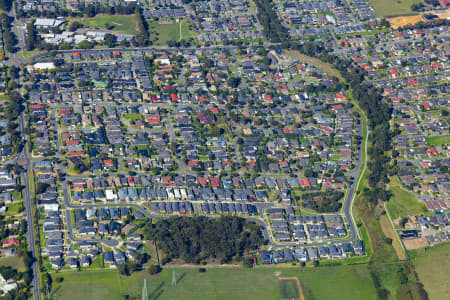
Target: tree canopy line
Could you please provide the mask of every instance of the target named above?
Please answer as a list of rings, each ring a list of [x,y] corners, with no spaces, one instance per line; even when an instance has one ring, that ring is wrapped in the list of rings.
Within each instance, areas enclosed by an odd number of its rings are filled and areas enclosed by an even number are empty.
[[[3,107],[3,111],[8,124],[5,129],[10,135],[10,146],[13,153],[19,153],[22,148],[22,138],[20,133],[18,129],[18,124],[17,122],[19,114],[23,111],[23,99],[19,93],[15,90],[10,93],[7,103]],[[7,77],[11,78],[8,83],[8,87],[12,89],[17,88],[13,85],[16,85],[18,80],[18,68],[14,67],[8,67]],[[10,84],[11,81],[14,84]]]
[[[34,20],[32,19],[26,26],[26,28],[25,47],[27,51],[31,51],[37,48],[41,48],[41,39],[34,24]]]
[[[55,18],[60,16],[67,17],[94,17],[99,14],[113,15],[116,14],[134,14],[136,10],[140,7],[135,4],[122,5],[114,6],[106,6],[94,3],[94,4],[85,5],[78,11],[70,10],[59,8],[54,11],[46,10],[39,11],[39,10],[26,11],[26,12],[22,9],[17,10],[18,17],[24,18],[39,17]],[[0,0],[1,1],[13,1],[11,0]]]
[[[145,19],[140,10],[136,9],[137,26],[138,28],[139,33],[135,38],[135,40],[138,46],[145,46],[149,45],[150,41],[150,34],[148,28],[148,24]]]
[[[289,40],[289,34],[287,28],[284,27],[276,12],[274,8],[273,9],[274,2],[270,0],[254,0],[254,2],[257,7],[257,17],[260,23],[263,27],[263,31],[265,38],[273,42],[285,42]]]
[[[4,46],[7,51],[11,53],[15,52],[15,47],[17,43],[17,40],[15,35],[12,30],[11,26],[11,22],[12,20],[7,14],[3,13],[0,16],[0,23]]]
[[[217,219],[212,219],[204,217],[171,217],[171,218],[160,220],[153,224],[150,222],[145,225],[143,229],[145,239],[154,240],[158,246],[166,255],[162,262],[163,264],[174,259],[181,259],[188,263],[192,263],[199,264],[208,260],[213,260],[223,263],[228,263],[242,261],[245,256],[249,251],[256,250],[263,245],[264,241],[259,225],[238,217],[221,217]]]

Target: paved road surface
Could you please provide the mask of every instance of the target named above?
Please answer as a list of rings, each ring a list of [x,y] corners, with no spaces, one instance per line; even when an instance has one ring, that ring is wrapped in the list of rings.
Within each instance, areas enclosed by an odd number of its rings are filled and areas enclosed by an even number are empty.
[[[34,236],[34,229],[32,203],[30,191],[30,186],[28,172],[28,168],[30,165],[26,150],[26,144],[23,148],[22,152],[18,158],[26,162],[25,172],[22,175],[23,181],[25,185],[24,194],[25,205],[27,224],[27,237],[29,248],[33,257],[36,261],[36,250]],[[37,269],[37,264],[35,261],[32,266],[33,280],[32,278],[34,300],[40,300],[39,279]],[[25,137],[23,115],[23,111],[19,117],[19,128],[23,137]]]

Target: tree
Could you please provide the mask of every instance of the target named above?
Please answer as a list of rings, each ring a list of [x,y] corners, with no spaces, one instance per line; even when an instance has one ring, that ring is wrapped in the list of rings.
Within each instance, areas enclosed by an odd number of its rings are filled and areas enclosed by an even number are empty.
[[[7,51],[12,53],[16,51],[15,46],[17,44],[17,40],[12,28],[11,27],[11,20],[12,20],[7,14],[3,13],[2,13],[0,17],[0,24],[2,31],[4,44]]]
[[[9,11],[11,8],[13,1],[14,0],[0,0],[0,9],[1,9],[5,11]]]
[[[82,24],[76,21],[75,21],[71,23],[69,27],[69,31],[73,32],[80,28],[84,27],[83,26]]]
[[[224,217],[214,220],[203,217],[188,218],[178,217],[174,217],[166,220],[160,220],[154,224],[148,223],[143,227],[143,232],[147,239],[151,239],[157,242],[160,248],[166,255],[168,259],[180,258],[189,263],[194,263],[198,264],[202,261],[209,259],[214,259],[222,263],[228,263],[234,260],[240,261],[250,250],[257,250],[264,242],[259,225],[252,222],[248,222],[244,219],[236,217]]]
[[[37,194],[41,194],[44,193],[49,186],[47,183],[39,182],[38,182],[36,186],[36,192]]]
[[[424,9],[425,7],[423,3],[415,3],[411,5],[411,10],[414,11],[420,11]]]
[[[388,20],[384,18],[381,20],[380,19],[379,26],[387,28],[391,27],[390,26],[390,24]]]
[[[157,273],[161,272],[161,267],[158,265],[150,265],[148,269],[149,274],[152,275],[159,274]]]
[[[117,267],[118,270],[121,275],[124,275],[129,276],[130,274],[130,272],[127,264],[125,263],[121,263],[123,264],[118,264]]]
[[[36,28],[34,24],[34,20],[31,20],[26,26],[26,31],[27,33],[25,39],[25,47],[27,51],[30,51],[35,49],[39,44],[40,43]]]
[[[84,40],[78,45],[78,48],[83,49],[92,49],[94,46],[94,44],[89,42],[90,41]]]
[[[105,36],[104,41],[106,45],[110,48],[112,48],[116,45],[117,39],[117,37],[115,35],[107,33],[106,35],[105,33]]]
[[[236,88],[240,85],[241,81],[241,78],[239,77],[230,77],[227,82],[230,87],[232,88]]]

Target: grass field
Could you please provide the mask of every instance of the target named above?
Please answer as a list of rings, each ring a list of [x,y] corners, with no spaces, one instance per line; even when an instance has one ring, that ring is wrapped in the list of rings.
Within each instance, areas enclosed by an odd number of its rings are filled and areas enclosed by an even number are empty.
[[[28,58],[32,57],[40,53],[42,51],[39,49],[35,49],[31,51],[18,51],[17,53],[18,57],[25,59]]]
[[[294,279],[280,279],[280,285],[281,295],[283,299],[297,299],[300,297],[299,290],[297,286],[297,281]]]
[[[313,65],[327,73],[328,75],[338,77],[341,81],[345,81],[341,74],[329,64],[320,60],[316,58],[312,57],[302,54],[298,51],[294,50],[289,50],[285,51],[288,55],[298,59],[303,62],[305,62]]]
[[[380,16],[389,16],[403,14],[414,13],[411,9],[411,5],[422,2],[421,0],[398,0],[394,1],[388,0],[369,0],[369,2]]]
[[[154,276],[147,275],[145,271],[136,273],[129,277],[120,276],[117,271],[94,271],[57,273],[53,275],[54,283],[57,277],[64,277],[64,281],[60,284],[55,283],[53,298],[69,300],[87,299],[120,299],[126,294],[140,298],[144,278],[147,279],[148,294],[150,299],[272,299],[281,299],[279,276],[286,277],[298,277],[303,285],[307,287],[316,299],[330,299],[331,294],[334,299],[376,299],[376,293],[366,265],[353,265],[351,266],[308,268],[260,268],[254,269],[232,268],[224,268],[208,269],[206,273],[201,273],[196,269],[164,269],[160,275]],[[176,274],[177,282],[176,286],[172,287],[172,271]]]
[[[189,28],[189,21],[182,19],[181,23],[165,24],[161,24],[157,21],[153,21],[148,23],[149,27],[150,37],[155,45],[166,45],[169,40],[180,41],[180,34],[183,39],[188,38],[193,36],[192,32]]]
[[[26,269],[22,257],[12,256],[10,257],[4,257],[0,258],[0,265],[3,266],[9,266],[21,272],[25,271]]]
[[[450,286],[448,283],[448,279],[450,276],[450,243],[438,245],[431,248],[426,251],[422,249],[418,250],[410,251],[410,255],[419,277],[429,295],[430,300],[450,299]]]
[[[426,212],[426,208],[424,204],[419,202],[416,195],[414,193],[407,190],[398,185],[388,187],[392,194],[391,198],[387,204],[387,207],[391,216],[394,221],[401,217],[405,217],[409,215],[415,214],[419,214],[423,212]]]
[[[100,15],[93,18],[71,18],[69,22],[77,21],[83,24],[88,26],[92,29],[110,30],[116,33],[120,33],[136,35],[138,34],[137,27],[137,20],[135,15],[103,15],[105,16]]]
[[[398,238],[397,234],[389,221],[388,216],[386,215],[381,215],[380,217],[380,221],[381,227],[385,236],[391,238],[392,240],[392,246],[393,246],[398,258],[401,260],[406,260],[407,258],[406,254],[402,247]]]
[[[127,113],[122,115],[124,119],[131,120],[135,120],[140,119],[138,120],[143,120],[143,116],[139,114],[129,114]]]
[[[7,205],[7,210],[5,215],[8,216],[13,216],[19,214],[19,210],[23,207],[24,203],[23,205],[22,201],[18,201],[11,204]]]
[[[429,136],[425,137],[426,140],[428,144],[433,145],[443,144],[447,144],[450,143],[450,135],[444,135],[440,136]]]

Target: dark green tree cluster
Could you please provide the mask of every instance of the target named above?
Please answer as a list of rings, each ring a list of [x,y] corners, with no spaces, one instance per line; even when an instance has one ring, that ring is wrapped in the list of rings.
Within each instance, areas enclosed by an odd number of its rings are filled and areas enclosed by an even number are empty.
[[[34,20],[31,20],[26,26],[26,31],[27,33],[25,39],[25,47],[27,51],[31,51],[35,49],[40,47],[40,45],[41,41],[36,28],[34,24]]]
[[[260,23],[263,27],[263,30],[265,38],[271,41],[276,43],[281,42],[285,42],[289,40],[289,34],[287,28],[284,27],[281,20],[279,19],[275,9],[273,8],[274,2],[270,0],[255,0],[254,2],[257,7],[257,17]]]
[[[11,134],[11,146],[13,153],[17,153],[21,150],[22,144],[22,139],[19,131],[18,130],[17,118],[23,109],[23,104],[22,106],[23,101],[22,97],[14,90],[10,95],[6,105],[3,109],[5,116],[8,121],[8,125],[5,129]]]
[[[133,272],[142,270],[143,268],[143,264],[144,264],[148,261],[149,257],[146,253],[137,252],[135,257],[133,261],[129,261],[129,260],[125,263],[117,265],[117,268],[120,274],[128,276],[132,274]]]
[[[4,10],[5,11],[9,11],[12,5],[13,1],[14,0],[0,0],[0,9]]]
[[[9,52],[11,53],[15,52],[15,45],[17,44],[17,40],[15,35],[12,30],[11,25],[11,18],[6,14],[4,13],[0,15],[0,22],[3,39],[5,49]]]
[[[241,260],[248,251],[253,250],[257,250],[264,242],[259,225],[252,222],[247,222],[245,219],[236,217],[222,217],[218,219],[211,219],[204,217],[174,217],[164,220],[159,220],[156,224],[147,223],[143,230],[146,239],[155,240],[160,248],[163,250],[169,260],[174,259],[182,259],[188,263],[194,263],[198,264],[205,260],[212,259],[219,261],[221,263],[228,263]]]
[[[336,212],[342,207],[342,203],[339,201],[344,197],[344,193],[340,191],[335,191],[329,190],[329,191],[314,193],[306,193],[301,195],[302,202],[304,207],[323,213],[327,213]]]

